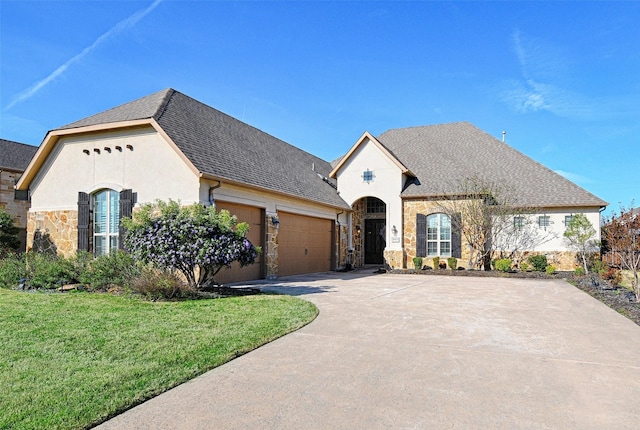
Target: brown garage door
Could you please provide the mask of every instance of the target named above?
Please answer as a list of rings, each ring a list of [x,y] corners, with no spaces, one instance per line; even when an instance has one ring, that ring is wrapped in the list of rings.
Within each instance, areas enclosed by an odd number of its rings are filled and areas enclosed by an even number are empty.
[[[278,234],[278,276],[285,276],[298,274],[328,271],[332,269],[332,251],[333,221],[331,220],[279,212],[278,217],[280,222]]]
[[[259,246],[264,248],[264,213],[263,209],[239,204],[224,202],[216,202],[216,206],[218,210],[224,209],[227,210],[237,217],[238,222],[245,222],[249,223],[250,227],[247,237],[255,246]],[[264,278],[264,258],[263,254],[259,254],[255,264],[242,267],[237,263],[233,263],[232,268],[224,268],[216,275],[215,280],[222,284],[260,279]]]

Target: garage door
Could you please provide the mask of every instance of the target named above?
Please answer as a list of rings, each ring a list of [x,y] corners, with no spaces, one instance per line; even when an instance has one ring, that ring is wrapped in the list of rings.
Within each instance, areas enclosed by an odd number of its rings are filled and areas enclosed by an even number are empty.
[[[216,208],[219,210],[223,209],[227,210],[237,217],[238,222],[246,222],[251,226],[247,236],[254,246],[260,246],[264,248],[264,213],[263,209],[249,206],[223,202],[216,202]],[[265,258],[263,254],[259,254],[255,264],[242,267],[237,263],[233,263],[232,268],[224,268],[216,275],[215,279],[218,283],[225,284],[235,282],[240,282],[264,278],[264,263]]]
[[[278,276],[285,276],[298,274],[328,271],[332,269],[332,251],[333,221],[331,220],[279,212],[278,217],[280,222],[278,234]]]

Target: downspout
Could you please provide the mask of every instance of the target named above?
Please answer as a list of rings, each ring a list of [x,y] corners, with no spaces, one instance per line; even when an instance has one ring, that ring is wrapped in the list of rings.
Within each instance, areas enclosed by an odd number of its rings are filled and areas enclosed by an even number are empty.
[[[218,182],[218,184],[214,186],[210,186],[209,191],[209,201],[211,207],[212,205],[215,209],[215,207],[214,190],[220,188],[221,186],[221,181],[216,181]]]

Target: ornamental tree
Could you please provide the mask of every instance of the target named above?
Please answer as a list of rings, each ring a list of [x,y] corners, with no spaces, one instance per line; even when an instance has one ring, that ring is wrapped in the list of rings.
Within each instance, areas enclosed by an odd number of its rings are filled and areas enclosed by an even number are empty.
[[[236,217],[225,210],[216,211],[215,207],[204,207],[198,204],[182,207],[177,201],[169,200],[168,202],[158,201],[153,204],[146,204],[130,218],[122,219],[126,231],[124,242],[125,247],[136,259],[163,269],[180,272],[192,288],[201,288],[215,283],[214,277],[224,267],[230,267],[235,260],[242,266],[254,263],[260,250],[251,243],[246,237],[249,227],[247,223],[238,223]]]
[[[564,233],[564,237],[569,247],[577,252],[581,258],[585,273],[588,274],[588,269],[587,258],[589,254],[598,250],[599,244],[596,240],[596,231],[588,219],[585,214],[575,214],[567,225]]]
[[[640,212],[636,209],[627,209],[621,206],[619,214],[614,212],[610,217],[605,220],[603,231],[603,236],[607,249],[613,256],[613,263],[620,266],[621,268],[629,270],[633,274],[632,283],[632,287],[637,301],[640,301],[640,289],[638,272],[640,271]]]

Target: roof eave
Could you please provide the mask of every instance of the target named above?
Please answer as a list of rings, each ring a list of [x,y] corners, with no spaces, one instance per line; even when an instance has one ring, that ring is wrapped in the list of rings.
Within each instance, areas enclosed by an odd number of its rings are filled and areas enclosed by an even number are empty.
[[[343,205],[338,205],[319,201],[314,199],[302,197],[298,195],[283,192],[264,187],[235,180],[218,175],[215,175],[206,173],[202,173],[198,176],[205,180],[211,180],[238,186],[272,194],[275,194],[304,201],[331,207],[333,208],[345,210],[352,210],[351,206],[346,203]]]

